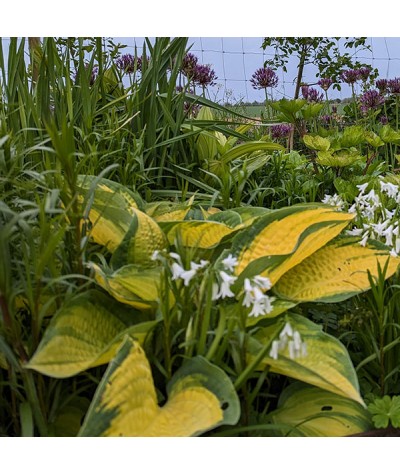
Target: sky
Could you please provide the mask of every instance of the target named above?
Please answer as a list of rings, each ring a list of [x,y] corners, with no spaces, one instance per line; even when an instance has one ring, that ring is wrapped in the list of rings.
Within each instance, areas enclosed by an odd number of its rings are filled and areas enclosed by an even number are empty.
[[[263,66],[265,59],[273,52],[270,50],[264,51],[262,47],[263,37],[189,37],[188,46],[191,46],[190,51],[196,55],[202,64],[211,64],[217,75],[217,86],[207,89],[211,99],[223,102],[227,100],[232,103],[237,103],[241,100],[246,102],[261,101],[265,100],[264,90],[254,90],[249,81],[253,73],[259,68]],[[379,70],[379,77],[389,78],[400,77],[400,37],[367,37],[367,44],[371,47],[371,51],[366,50],[360,51],[348,50],[360,60]],[[274,99],[279,99],[284,97],[291,98],[294,94],[294,80],[297,75],[297,63],[294,57],[288,64],[286,74],[281,70],[277,71],[279,79],[278,87],[272,91]],[[115,37],[114,40],[128,45],[126,52],[133,51],[134,44],[140,52],[145,37]],[[351,89],[346,85],[342,85],[342,91],[330,89],[329,97],[342,99],[351,96]],[[317,68],[312,64],[305,67],[304,82],[309,83],[315,83]]]

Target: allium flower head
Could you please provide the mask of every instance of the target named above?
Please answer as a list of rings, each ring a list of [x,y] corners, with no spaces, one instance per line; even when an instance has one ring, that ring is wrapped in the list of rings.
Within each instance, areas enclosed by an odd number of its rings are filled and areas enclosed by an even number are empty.
[[[386,93],[388,89],[388,80],[386,79],[378,79],[375,83],[375,84],[377,88],[380,92],[382,94]]]
[[[318,81],[318,85],[325,91],[327,91],[333,83],[333,80],[330,78],[322,78]]]
[[[272,138],[276,140],[278,139],[287,138],[292,130],[292,126],[289,124],[278,124],[270,127],[271,134]]]
[[[309,102],[315,103],[320,102],[323,100],[323,94],[318,92],[316,89],[308,86],[302,86],[301,91],[304,98],[305,99]]]
[[[216,84],[215,81],[217,77],[214,70],[212,69],[210,65],[203,65],[197,64],[194,69],[191,78],[194,83],[200,86],[204,87],[208,86],[212,86]]]
[[[182,61],[181,70],[184,75],[188,78],[192,78],[194,73],[194,71],[198,63],[198,57],[191,53],[187,53],[183,59]]]
[[[400,94],[400,78],[393,78],[395,79],[388,80],[388,89],[391,94]]]
[[[361,67],[358,71],[359,78],[365,82],[367,81],[369,77],[372,70],[370,67]]]
[[[386,115],[382,115],[379,119],[380,123],[383,125],[384,125],[388,124],[388,120],[389,121],[387,116]]]
[[[385,101],[384,97],[382,96],[378,90],[369,90],[364,93],[360,98],[361,107],[361,111],[365,113],[372,109],[375,109],[382,105]]]
[[[265,89],[269,87],[276,87],[278,83],[278,78],[275,72],[271,68],[265,67],[257,69],[250,80],[250,82],[254,89]]]
[[[353,84],[359,80],[360,78],[360,74],[358,69],[353,69],[355,70],[344,70],[340,75],[341,80],[346,83],[349,84]]]
[[[90,73],[89,81],[89,85],[92,86],[94,83],[97,77],[98,71],[98,67],[93,67]],[[77,71],[74,75],[74,82],[76,82],[78,77],[78,73]],[[89,70],[89,64],[86,63],[85,66],[85,71],[88,72]]]

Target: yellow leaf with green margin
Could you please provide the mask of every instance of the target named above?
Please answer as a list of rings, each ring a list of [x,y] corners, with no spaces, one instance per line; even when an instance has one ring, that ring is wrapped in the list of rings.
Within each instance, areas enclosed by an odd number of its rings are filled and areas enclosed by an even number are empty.
[[[164,231],[170,244],[174,244],[176,239],[180,239],[183,245],[187,247],[196,247],[204,249],[209,249],[217,246],[224,237],[236,231],[223,223],[208,221],[191,220],[193,221],[184,221],[172,223],[170,222],[160,223],[161,227]]]
[[[385,278],[389,278],[397,269],[400,262],[399,257],[391,257],[386,247],[377,242],[370,242],[364,247],[358,243],[359,239],[351,237],[338,239],[319,250],[286,273],[274,287],[274,291],[282,298],[298,302],[311,301],[336,302],[341,301],[370,288],[370,282],[368,276],[368,270],[374,278],[378,276],[378,262],[382,270],[388,260]]]
[[[274,285],[280,277],[335,237],[343,230],[354,217],[353,214],[339,212],[330,206],[306,205],[293,206],[269,213],[257,219],[251,226],[240,232],[235,236],[230,252],[238,258],[238,264],[235,270],[236,275],[240,275],[244,271],[250,275],[260,274],[268,277]]]
[[[285,427],[284,429],[279,429],[272,435],[277,436],[298,437],[302,436],[315,437],[345,437],[366,431],[372,428],[371,416],[366,408],[355,401],[321,389],[299,383],[293,383],[284,390],[280,397],[277,409],[268,414],[268,422]]]
[[[152,256],[154,251],[166,248],[167,244],[167,240],[158,223],[148,216],[143,212],[139,210],[135,210],[135,215],[131,221],[130,226],[118,248],[114,252],[111,260],[111,264],[114,269],[121,267],[128,264],[134,264],[146,266],[153,265]]]
[[[136,210],[138,210],[137,196],[125,187],[113,181],[106,179],[88,175],[80,175],[78,178],[78,185],[81,191],[79,199],[82,204],[85,200],[85,210],[84,210],[90,223],[90,238],[95,242],[106,247],[111,253],[119,246],[128,230]]]
[[[248,358],[250,362],[263,352],[265,352],[258,368],[262,370],[268,365],[271,372],[281,374],[315,386],[364,404],[359,392],[358,379],[350,357],[344,345],[337,339],[321,330],[320,326],[299,315],[289,314],[258,330],[249,340],[248,349],[249,353]],[[279,351],[277,360],[269,355],[273,340],[279,340],[279,336],[287,322],[291,325],[292,329],[299,332],[301,339],[306,345],[306,355],[291,359],[289,355],[288,345]]]
[[[63,306],[51,320],[36,351],[25,367],[55,378],[64,378],[72,376],[92,367],[107,363],[114,357],[123,337],[127,332],[143,340],[156,323],[152,321],[144,321],[138,315],[136,321],[129,322],[130,317],[121,305],[100,292],[93,290],[79,295]]]
[[[143,350],[132,338],[126,337],[116,356],[109,366],[96,392],[80,432],[79,436],[92,436],[184,437],[198,435],[222,424],[234,424],[238,421],[240,413],[240,403],[231,381],[223,371],[200,356],[188,360],[175,374],[167,386],[168,400],[160,409],[149,363]]]
[[[97,284],[99,285],[118,301],[131,306],[137,309],[143,310],[155,308],[158,304],[160,299],[161,277],[161,268],[157,267],[148,268],[144,268],[134,265],[123,266],[116,271],[112,272],[101,269],[98,265],[91,263],[90,265],[94,272],[94,278]],[[172,291],[168,295],[172,306],[175,302]]]

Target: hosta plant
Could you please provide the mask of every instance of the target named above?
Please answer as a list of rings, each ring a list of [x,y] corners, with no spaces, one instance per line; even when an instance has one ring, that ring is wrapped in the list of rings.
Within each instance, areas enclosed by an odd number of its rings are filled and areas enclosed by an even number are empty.
[[[340,417],[351,418],[358,411],[362,420],[363,403],[354,369],[346,349],[338,340],[322,331],[320,327],[291,309],[302,302],[339,302],[370,288],[370,276],[378,273],[378,266],[387,265],[387,278],[397,270],[398,258],[390,255],[387,247],[372,241],[361,247],[356,238],[341,235],[356,216],[323,204],[298,205],[275,211],[258,208],[242,208],[226,211],[200,208],[196,214],[194,201],[183,205],[147,207],[120,185],[91,177],[80,177],[82,202],[88,203],[82,224],[88,231],[88,239],[104,247],[107,252],[87,264],[98,287],[67,301],[52,319],[37,350],[25,367],[54,378],[69,378],[101,365],[109,364],[88,411],[79,435],[194,435],[211,429],[218,432],[218,425],[236,424],[246,426],[253,405],[263,400],[260,391],[274,374],[296,379],[351,402],[342,404]],[[323,435],[338,434],[334,420],[323,414],[326,419]],[[149,409],[145,418],[137,419],[144,405]],[[366,425],[362,422],[358,427],[350,425],[347,434]],[[242,402],[239,421],[238,396]],[[193,411],[203,414],[194,420]],[[118,202],[118,212],[111,211]],[[168,400],[160,409],[159,402]],[[139,375],[144,385],[139,387]]]

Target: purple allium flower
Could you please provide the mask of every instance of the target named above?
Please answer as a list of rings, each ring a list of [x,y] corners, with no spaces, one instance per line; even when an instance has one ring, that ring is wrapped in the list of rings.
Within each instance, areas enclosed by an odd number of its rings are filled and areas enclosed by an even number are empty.
[[[386,115],[382,115],[379,119],[381,124],[384,125],[388,124],[388,117]]]
[[[321,102],[323,99],[323,94],[318,92],[316,89],[308,86],[302,86],[301,88],[302,96],[309,102],[315,102],[313,103]]]
[[[271,68],[265,67],[257,69],[250,80],[250,82],[254,89],[265,89],[269,87],[276,87],[278,83],[278,78],[275,72]]]
[[[400,92],[400,78],[393,78],[395,79],[388,80],[388,87],[389,93],[394,94],[399,94]]]
[[[360,74],[358,69],[354,70],[344,70],[340,75],[341,80],[346,83],[349,84],[353,84],[359,80],[360,78]]]
[[[318,85],[325,91],[327,91],[333,83],[333,80],[330,78],[322,78],[318,81]]]
[[[381,94],[385,94],[387,92],[388,88],[388,80],[386,79],[378,79],[375,84]]]
[[[191,79],[193,76],[196,67],[198,63],[198,57],[191,53],[187,53],[183,59],[182,61],[181,70],[184,75],[188,78]]]
[[[130,74],[135,72],[135,59],[136,61],[136,70],[141,71],[142,65],[142,57],[136,57],[130,54],[125,54],[116,59],[115,63],[118,68],[125,73],[126,73]]]
[[[366,92],[360,97],[361,108],[360,106],[361,111],[365,113],[369,111],[371,109],[375,109],[382,105],[385,101],[384,97],[380,94],[378,90],[370,90]]]
[[[194,83],[203,87],[216,85],[215,81],[217,77],[214,70],[212,69],[210,65],[205,65],[197,64],[194,69],[193,74],[191,78]]]
[[[287,138],[292,130],[292,126],[289,124],[278,124],[270,127],[271,135],[273,139],[278,139]]]
[[[336,114],[337,112],[337,106],[333,105],[332,108],[332,113]]]
[[[365,82],[367,81],[369,77],[372,70],[370,67],[361,67],[358,71],[359,78]]]

